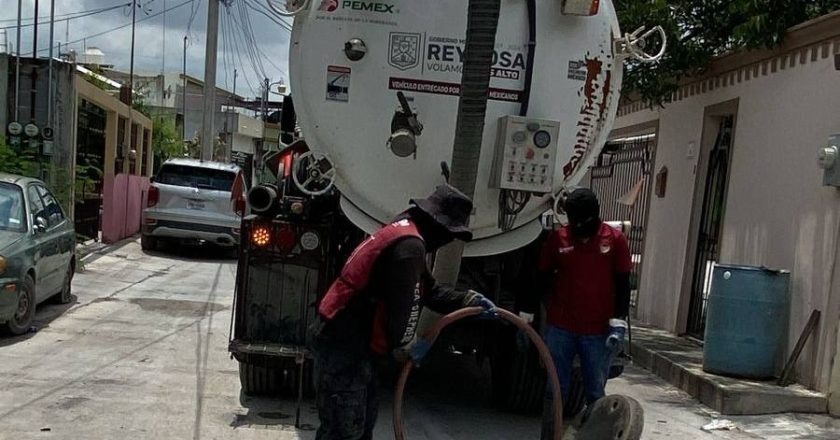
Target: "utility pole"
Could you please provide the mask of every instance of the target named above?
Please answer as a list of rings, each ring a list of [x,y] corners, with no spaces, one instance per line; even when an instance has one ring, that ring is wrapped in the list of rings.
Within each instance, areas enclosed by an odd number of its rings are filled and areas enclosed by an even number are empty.
[[[269,84],[270,82],[268,78],[264,78],[264,88],[262,100],[262,118],[264,122],[267,120],[267,102],[269,94]]]
[[[166,0],[164,0],[163,5],[163,28],[162,51],[162,69],[161,73],[165,75],[166,67],[166,13],[167,7]],[[160,94],[163,96],[163,93]]]
[[[216,116],[215,107],[216,76],[217,60],[218,31],[219,13],[219,0],[208,0],[208,12],[205,62],[205,66],[202,134],[202,152],[201,156],[202,160],[212,160],[216,138],[214,125]]]
[[[128,142],[125,148],[123,166],[123,172],[128,173],[130,172],[130,168],[129,164],[130,160],[130,153],[133,146],[133,82],[134,64],[135,42],[136,18],[137,0],[132,0],[132,26],[131,37],[130,60],[130,70],[129,74],[127,104],[129,107],[129,116],[127,132],[128,138]]]
[[[33,51],[32,56],[33,62],[31,67],[30,82],[31,80],[30,89],[30,118],[31,122],[35,122],[36,111],[37,83],[38,68],[36,60],[37,60],[38,23],[39,9],[39,0],[34,0],[34,7],[33,42]]]
[[[54,36],[55,14],[55,0],[51,0],[50,12],[49,51],[48,96],[48,116],[47,125],[49,128],[53,128],[53,99],[54,95],[53,78],[53,54]]]
[[[22,1],[23,0],[18,0],[17,30],[16,33],[16,62],[15,85],[16,89],[15,96],[15,121],[19,123],[19,112],[20,80],[21,36]]]
[[[37,53],[38,31],[38,27],[39,5],[39,0],[34,0],[34,6],[33,39],[33,53],[32,55],[33,59],[37,59]]]
[[[187,57],[187,46],[188,38],[185,34],[183,41],[183,65],[182,78],[183,82],[182,91],[182,140],[186,142],[186,138],[187,104],[187,73],[186,69]]]

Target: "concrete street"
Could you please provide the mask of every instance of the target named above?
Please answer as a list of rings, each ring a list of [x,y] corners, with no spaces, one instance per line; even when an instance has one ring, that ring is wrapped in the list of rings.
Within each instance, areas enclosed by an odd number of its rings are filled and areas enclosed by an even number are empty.
[[[137,242],[130,241],[93,258],[73,282],[77,302],[66,306],[42,305],[37,315],[36,331],[20,337],[0,339],[0,439],[313,439],[317,418],[310,401],[304,405],[304,430],[294,429],[294,402],[240,398],[237,363],[229,358],[227,350],[235,267],[234,261],[205,249],[180,249],[172,253],[143,254]],[[411,439],[526,439],[539,437],[539,419],[496,412],[486,404],[489,376],[470,358],[452,358],[431,366],[415,377],[406,411]],[[826,417],[789,415],[730,419],[742,430],[705,433],[700,428],[716,416],[683,393],[641,370],[631,366],[624,376],[609,383],[609,392],[631,395],[645,406],[645,439],[743,439],[840,438],[840,422]],[[383,387],[383,407],[376,439],[392,439],[389,387]]]

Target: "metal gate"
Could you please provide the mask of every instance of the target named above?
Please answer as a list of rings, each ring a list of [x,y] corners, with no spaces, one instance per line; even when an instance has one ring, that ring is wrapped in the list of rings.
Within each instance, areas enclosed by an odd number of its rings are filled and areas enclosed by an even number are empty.
[[[655,156],[656,134],[645,135],[608,142],[591,170],[590,188],[598,195],[601,205],[601,214],[603,219],[609,221],[631,221],[631,227],[627,235],[630,247],[633,265],[631,276],[631,312],[634,316],[638,302],[638,292],[646,233],[646,228],[651,192],[653,160]]]
[[[99,233],[101,225],[101,217],[105,147],[106,111],[86,100],[82,100],[78,108],[78,117],[76,170],[75,201],[74,219],[76,233],[86,239],[99,239]]]
[[[723,222],[728,176],[734,116],[726,116],[721,121],[715,144],[709,156],[709,163],[706,175],[701,215],[691,289],[690,306],[687,327],[687,334],[700,339],[704,337],[707,303],[710,291],[713,268],[718,260],[720,235]]]

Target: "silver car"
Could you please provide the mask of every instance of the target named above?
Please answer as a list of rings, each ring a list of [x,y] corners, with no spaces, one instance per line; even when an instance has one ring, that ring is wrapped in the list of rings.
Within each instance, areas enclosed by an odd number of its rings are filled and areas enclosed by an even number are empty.
[[[173,159],[165,162],[154,178],[147,194],[147,200],[142,219],[141,243],[143,250],[155,250],[161,241],[173,241],[192,243],[208,243],[226,247],[239,246],[241,214],[236,212],[236,201],[244,202],[244,186],[235,184],[241,171],[237,165],[191,159]],[[232,197],[232,191],[237,191],[236,197]]]

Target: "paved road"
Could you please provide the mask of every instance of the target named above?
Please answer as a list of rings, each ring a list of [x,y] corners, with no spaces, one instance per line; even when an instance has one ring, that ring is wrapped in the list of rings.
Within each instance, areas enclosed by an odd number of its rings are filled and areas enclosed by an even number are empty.
[[[85,271],[74,279],[75,303],[66,306],[44,305],[37,314],[37,331],[17,338],[0,338],[0,439],[306,439],[313,439],[316,416],[309,401],[303,409],[304,430],[293,429],[294,403],[286,401],[240,398],[237,366],[226,351],[235,263],[204,249],[180,249],[176,253],[145,255],[136,242],[128,242],[86,264]],[[472,358],[451,358],[415,378],[407,411],[411,439],[491,439],[538,438],[538,419],[499,413],[486,405],[488,371],[477,368]],[[703,433],[699,428],[714,416],[695,401],[640,370],[631,368],[625,376],[612,382],[609,390],[632,395],[641,401],[647,413],[644,439],[699,439],[798,438],[819,438],[833,422],[823,418],[792,417],[743,419],[736,422],[760,436],[744,432]],[[376,439],[391,439],[389,390],[384,388],[382,413]]]

